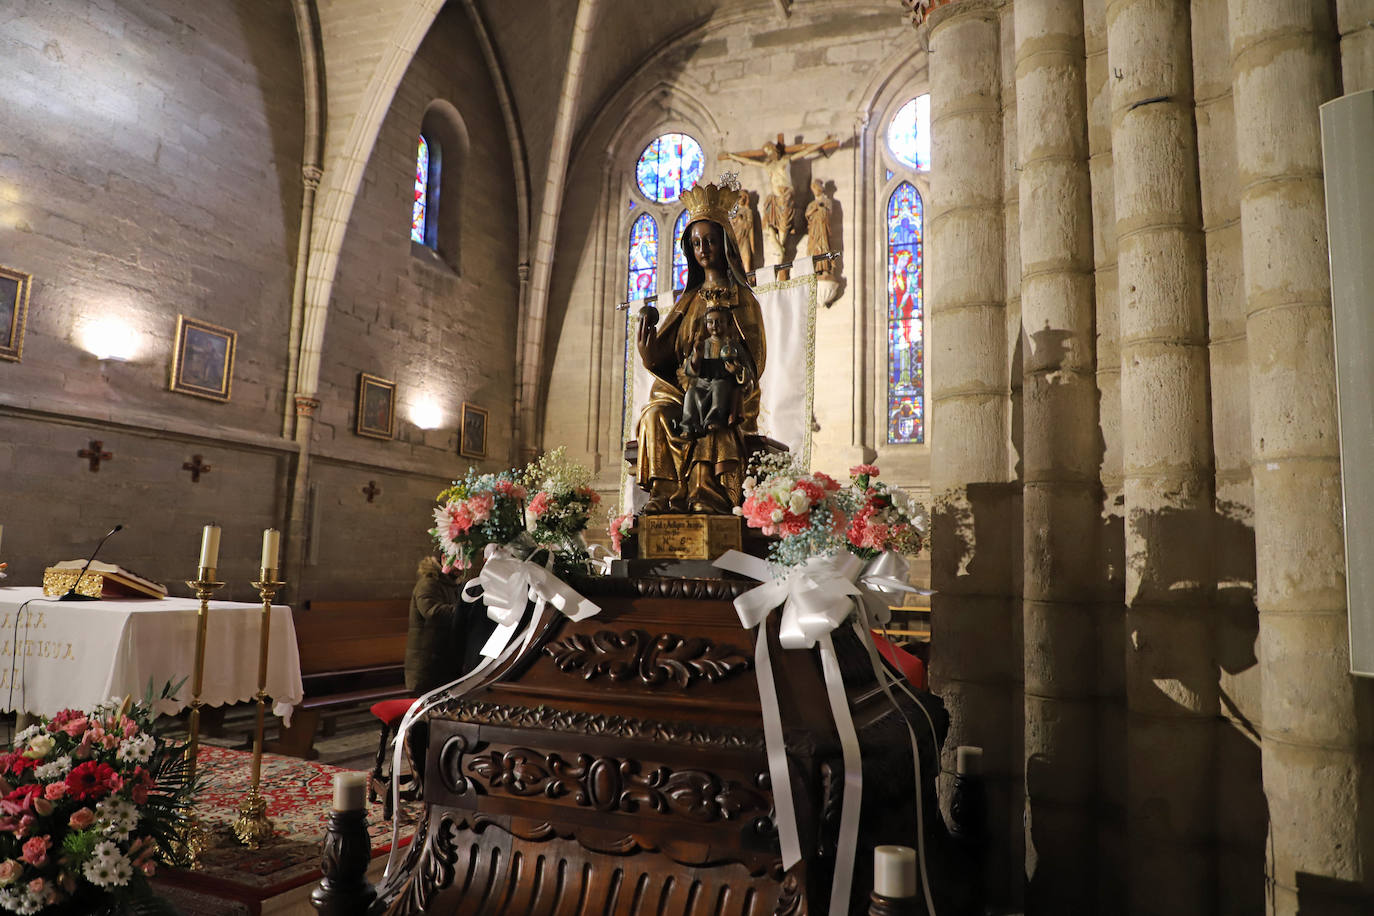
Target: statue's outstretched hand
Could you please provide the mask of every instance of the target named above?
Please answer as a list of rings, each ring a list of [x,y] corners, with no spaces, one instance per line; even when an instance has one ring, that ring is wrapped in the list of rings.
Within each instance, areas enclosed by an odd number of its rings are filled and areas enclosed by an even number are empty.
[[[659,314],[657,309],[651,305],[645,305],[640,312],[640,320],[637,331],[637,348],[641,357],[647,359],[649,348],[653,341],[656,334]]]

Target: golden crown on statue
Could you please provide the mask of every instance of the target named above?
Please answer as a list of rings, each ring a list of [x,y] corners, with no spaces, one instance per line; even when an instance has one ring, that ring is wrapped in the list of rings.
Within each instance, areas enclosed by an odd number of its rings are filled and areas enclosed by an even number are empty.
[[[739,203],[740,192],[722,182],[721,185],[699,183],[681,194],[681,199],[687,209],[688,223],[703,219],[708,219],[728,227],[731,213]]]

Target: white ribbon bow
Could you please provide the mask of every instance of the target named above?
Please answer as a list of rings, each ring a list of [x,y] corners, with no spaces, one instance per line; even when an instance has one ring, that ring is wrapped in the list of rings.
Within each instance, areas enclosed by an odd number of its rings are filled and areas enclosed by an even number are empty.
[[[759,686],[768,761],[784,868],[789,869],[802,859],[790,773],[782,731],[775,680],[768,652],[767,632],[763,624],[771,610],[781,604],[783,609],[779,625],[779,642],[786,649],[806,649],[819,646],[827,693],[842,749],[845,776],[829,913],[847,913],[858,841],[859,811],[862,792],[862,770],[858,740],[830,634],[849,617],[862,591],[855,584],[864,563],[849,553],[813,558],[791,569],[783,579],[772,579],[772,569],[765,561],[731,550],[715,561],[717,567],[763,580],[763,584],[736,598],[735,606],[744,627],[757,628],[755,669]]]
[[[488,544],[484,552],[484,566],[480,573],[464,587],[462,598],[467,603],[485,602],[487,616],[498,625],[481,650],[482,660],[476,668],[451,682],[428,692],[411,705],[399,725],[394,747],[391,785],[393,820],[392,846],[383,878],[390,878],[399,850],[400,807],[398,778],[408,731],[416,720],[438,703],[459,697],[481,684],[484,676],[514,656],[524,654],[539,630],[546,608],[550,605],[573,621],[586,619],[599,613],[600,607],[575,591],[552,572],[552,553],[543,565],[519,557],[507,546]],[[524,627],[522,639],[515,638],[525,614],[527,602],[533,602],[533,611]],[[480,595],[474,588],[475,584],[483,587]]]

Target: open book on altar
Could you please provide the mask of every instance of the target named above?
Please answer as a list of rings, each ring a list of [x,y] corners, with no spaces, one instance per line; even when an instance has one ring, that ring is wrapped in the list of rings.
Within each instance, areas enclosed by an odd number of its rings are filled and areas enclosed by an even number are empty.
[[[97,561],[92,561],[80,582],[76,592],[92,597],[132,597],[143,596],[155,598],[165,598],[168,592],[165,585],[161,584],[114,564]],[[87,561],[78,559],[59,563],[47,568],[44,573],[43,586],[45,595],[61,595],[67,593],[76,581]]]

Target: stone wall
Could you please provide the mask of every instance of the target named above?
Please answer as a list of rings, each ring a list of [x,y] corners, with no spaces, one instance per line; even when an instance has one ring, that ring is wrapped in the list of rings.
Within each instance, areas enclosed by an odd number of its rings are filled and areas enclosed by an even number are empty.
[[[302,193],[303,91],[295,24],[288,4],[254,0],[209,4],[161,0],[145,3],[22,3],[7,9],[0,37],[0,79],[6,87],[5,143],[0,154],[0,263],[34,275],[22,363],[0,361],[0,521],[12,584],[37,583],[46,564],[82,555],[115,522],[126,526],[101,555],[173,586],[194,572],[198,527],[213,520],[225,528],[221,567],[229,598],[248,599],[261,528],[283,523],[297,444],[281,435],[287,383],[288,331]],[[490,409],[489,455],[503,465],[509,450],[516,293],[514,191],[508,148],[494,91],[461,9],[442,15],[412,64],[387,117],[347,236],[325,345],[312,481],[317,496],[310,567],[287,598],[395,596],[408,593],[434,492],[469,463],[457,456],[457,417],[463,399]],[[425,108],[436,98],[451,102],[468,128],[468,160],[449,172],[469,226],[461,276],[424,249],[413,255],[408,235],[414,142]],[[238,354],[227,404],[168,391],[173,334],[179,312],[238,331]],[[363,370],[398,382],[397,441],[379,442],[354,435],[357,381]],[[123,321],[137,334],[138,352],[127,362],[99,361],[83,348],[85,326],[104,317]],[[408,420],[408,409],[423,396],[433,397],[445,416],[440,430],[421,431]],[[76,453],[96,438],[114,455],[92,474]],[[182,467],[195,453],[213,468],[196,483]],[[371,480],[382,491],[370,504],[361,489]]]

